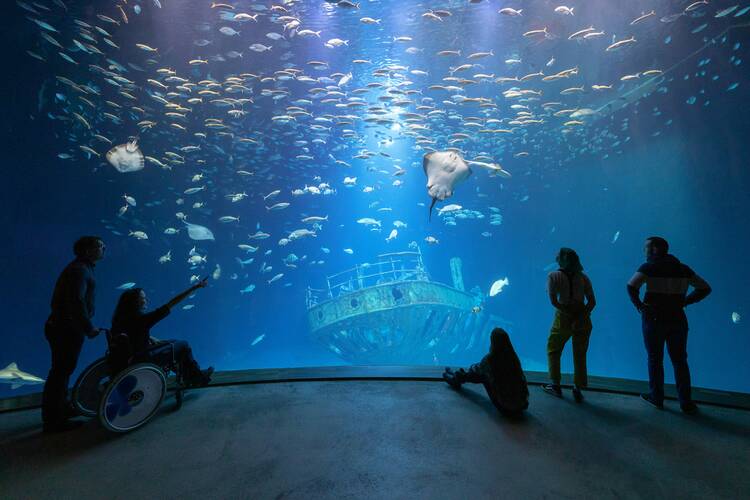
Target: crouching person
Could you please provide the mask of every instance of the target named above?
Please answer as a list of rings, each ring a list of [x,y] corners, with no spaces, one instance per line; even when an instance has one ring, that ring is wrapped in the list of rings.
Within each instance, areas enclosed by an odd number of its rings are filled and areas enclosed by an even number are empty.
[[[479,362],[470,366],[468,370],[461,369],[454,371],[448,366],[443,374],[444,380],[455,389],[460,389],[463,383],[479,383],[483,384],[491,401],[500,412],[506,415],[516,416],[528,408],[528,393],[527,382],[518,358],[507,333],[503,329],[498,327],[491,332],[490,352]]]

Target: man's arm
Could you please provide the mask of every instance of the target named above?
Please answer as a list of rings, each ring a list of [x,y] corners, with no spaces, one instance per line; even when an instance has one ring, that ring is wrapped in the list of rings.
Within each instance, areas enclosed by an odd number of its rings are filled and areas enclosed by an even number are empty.
[[[710,286],[706,281],[696,274],[693,274],[689,281],[690,286],[694,289],[686,296],[684,304],[685,306],[696,303],[702,300],[711,293],[712,290]]]
[[[70,271],[70,285],[71,301],[73,320],[81,329],[86,335],[91,336],[97,332],[94,327],[90,319],[90,313],[87,303],[86,298],[88,286],[86,273],[80,268],[73,267]]]
[[[640,298],[640,294],[639,292],[642,285],[646,282],[647,278],[645,274],[637,271],[629,281],[627,285],[627,291],[629,295],[631,301],[639,312],[643,309],[644,305]]]

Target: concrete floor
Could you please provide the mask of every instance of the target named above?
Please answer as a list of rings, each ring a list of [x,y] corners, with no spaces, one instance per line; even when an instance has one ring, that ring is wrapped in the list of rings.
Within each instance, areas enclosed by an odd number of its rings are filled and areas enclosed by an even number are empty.
[[[166,400],[159,415],[145,427],[128,435],[110,435],[93,421],[68,434],[41,435],[38,409],[0,414],[0,498],[253,498],[358,498],[459,499],[470,498],[712,498],[750,498],[750,412],[705,406],[697,417],[683,416],[672,401],[662,413],[631,396],[591,392],[583,405],[576,405],[567,391],[565,400],[557,400],[531,385],[530,409],[525,418],[514,422],[499,415],[480,387],[470,386],[459,393],[438,382],[400,381],[332,381],[255,384],[211,388],[189,392],[182,410],[171,412],[172,401]]]

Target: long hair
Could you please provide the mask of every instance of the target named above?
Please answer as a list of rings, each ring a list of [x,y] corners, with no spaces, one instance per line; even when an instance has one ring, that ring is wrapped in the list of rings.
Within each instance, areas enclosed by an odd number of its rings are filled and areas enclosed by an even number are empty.
[[[519,359],[511,343],[508,333],[500,327],[495,327],[491,333],[490,358],[495,389],[503,400],[512,402],[527,403],[528,393],[527,382]]]
[[[139,296],[143,289],[141,288],[133,288],[123,292],[119,299],[112,318],[112,329],[114,330],[121,326],[126,324],[132,319],[140,315],[141,313],[138,303],[139,299]]]
[[[499,327],[495,327],[491,333],[490,340],[490,353],[493,360],[497,360],[502,366],[509,366],[513,369],[520,368],[520,362],[511,343],[508,333],[503,329]]]
[[[566,273],[571,275],[579,273],[584,270],[579,257],[575,250],[563,246],[559,251],[557,259],[560,269]]]

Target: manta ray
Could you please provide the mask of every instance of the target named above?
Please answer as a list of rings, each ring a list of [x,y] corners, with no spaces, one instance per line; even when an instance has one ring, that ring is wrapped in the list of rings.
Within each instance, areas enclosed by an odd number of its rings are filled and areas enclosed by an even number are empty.
[[[109,162],[121,173],[125,173],[138,171],[144,168],[144,156],[138,147],[137,143],[137,139],[133,139],[126,144],[122,144],[114,147],[107,152],[106,157]]]
[[[433,208],[438,200],[442,201],[452,196],[456,185],[467,179],[472,174],[472,170],[460,154],[452,151],[438,151],[427,153],[423,159],[423,167],[427,180],[427,186],[428,193],[432,198],[432,202],[430,206],[430,220]]]

